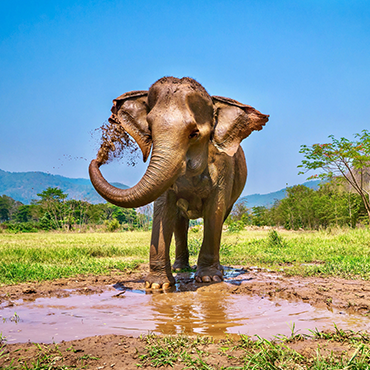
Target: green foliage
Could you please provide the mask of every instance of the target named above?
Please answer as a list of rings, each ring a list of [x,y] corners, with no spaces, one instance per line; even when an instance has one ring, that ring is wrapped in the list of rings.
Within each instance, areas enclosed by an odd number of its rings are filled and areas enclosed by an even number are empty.
[[[283,269],[285,273],[290,275],[319,276],[339,276],[348,279],[358,277],[368,280],[370,279],[370,229],[335,229],[330,232],[326,231],[308,232],[301,231],[297,232],[282,230],[278,233],[274,230],[266,231],[259,230],[253,231],[242,230],[239,234],[224,233],[220,250],[221,264],[256,266],[264,267],[275,270]],[[222,245],[228,246],[222,249]]]
[[[202,225],[196,224],[198,225],[195,225],[191,227],[190,228],[190,232],[193,233],[199,233],[202,229],[203,225]]]
[[[13,221],[21,223],[22,222],[28,222],[33,220],[33,214],[35,209],[35,205],[20,205],[16,210],[13,215],[12,219]]]
[[[10,197],[5,195],[1,195],[3,196],[0,196],[0,222],[2,222],[10,220],[13,214],[16,210],[23,203],[16,201]]]
[[[8,284],[34,280],[38,281],[82,274],[105,274],[114,269],[123,269],[148,261],[148,244],[151,232],[133,231],[125,234],[124,239],[120,233],[40,233],[20,234],[0,233],[0,283]],[[370,230],[366,229],[344,230],[311,232],[277,231],[252,231],[242,230],[239,234],[223,233],[220,251],[221,263],[225,265],[238,265],[266,267],[273,270],[284,269],[285,274],[306,276],[315,275],[370,279]],[[190,266],[195,264],[201,245],[201,237],[194,233],[189,239]],[[174,259],[174,248],[171,247],[171,258]]]
[[[40,226],[38,223],[32,222],[22,222],[16,223],[8,222],[4,222],[3,225],[9,233],[10,232],[18,233],[20,232],[29,233],[36,232],[38,231]]]
[[[139,213],[134,209],[127,209],[118,207],[107,203],[93,204],[84,201],[71,199],[67,200],[67,195],[61,189],[55,188],[48,188],[37,195],[41,198],[30,205],[23,205],[4,195],[0,197],[0,215],[1,229],[5,229],[9,232],[36,232],[40,230],[46,231],[55,230],[61,230],[68,231],[76,229],[80,229],[87,225],[105,225],[108,231],[113,231],[120,228],[123,230],[146,229],[150,229],[150,207],[143,213]]]
[[[270,225],[272,224],[270,219],[269,210],[269,209],[263,206],[254,206],[256,207],[252,207],[252,213],[251,224],[255,226],[265,226]]]
[[[333,135],[330,135],[331,143],[319,144],[315,144],[310,147],[302,145],[300,151],[304,156],[303,163],[297,167],[305,168],[305,172],[299,172],[300,175],[310,170],[321,170],[321,174],[315,174],[309,178],[319,178],[331,180],[335,178],[341,179],[351,186],[352,189],[360,196],[366,210],[369,220],[370,218],[370,134],[367,130],[363,130],[361,134],[354,134],[357,140],[351,141],[345,138],[336,139]]]
[[[243,221],[239,220],[241,221],[230,222],[228,225],[228,232],[233,233],[237,233],[244,229],[244,225]]]
[[[194,256],[192,257],[198,256],[201,246],[202,242],[201,240],[195,237],[190,237],[188,241],[188,246],[189,256]]]
[[[0,221],[5,221],[9,220],[10,214],[10,209],[11,207],[9,199],[10,198],[5,195],[4,195],[0,197]]]
[[[150,234],[139,232],[128,233],[123,241],[119,234],[113,233],[93,233],[89,234],[67,233],[51,233],[17,234],[0,233],[0,283],[11,284],[27,281],[36,281],[49,280],[82,274],[108,274],[113,270],[131,270],[141,263],[147,261],[148,255],[147,241]]]
[[[284,240],[276,231],[277,230],[271,230],[268,235],[268,247],[273,248],[283,248],[287,246],[286,242]]]
[[[353,346],[351,341],[345,341],[348,351],[343,351],[340,346],[342,341],[336,343],[339,348],[333,345],[333,351],[321,350],[319,342],[315,351],[303,355],[290,347],[291,338],[283,337],[278,340],[269,341],[258,336],[254,338],[242,335],[235,339],[231,338],[222,339],[216,343],[202,340],[189,338],[182,335],[167,337],[158,337],[154,335],[149,335],[141,340],[146,341],[145,353],[138,356],[140,362],[139,367],[169,367],[180,366],[185,369],[203,370],[254,369],[258,370],[301,369],[326,370],[353,369],[369,370],[370,350],[366,336]],[[220,362],[215,359],[215,353],[225,357],[227,367],[219,366]],[[302,341],[303,347],[305,339],[311,339],[311,337],[304,338],[294,334],[293,339]],[[317,332],[324,335],[325,333]]]
[[[107,231],[112,232],[116,231],[120,226],[120,225],[119,221],[115,218],[109,221],[105,221],[105,226],[106,224]]]
[[[322,184],[318,190],[314,190],[303,185],[299,185],[287,188],[286,197],[280,201],[277,201],[270,209],[263,207],[252,207],[252,215],[249,215],[252,225],[261,226],[282,226],[288,230],[309,229],[308,230],[333,227],[355,227],[359,224],[364,224],[369,223],[366,214],[366,210],[360,196],[356,194],[347,191],[339,184],[334,180],[330,183]]]

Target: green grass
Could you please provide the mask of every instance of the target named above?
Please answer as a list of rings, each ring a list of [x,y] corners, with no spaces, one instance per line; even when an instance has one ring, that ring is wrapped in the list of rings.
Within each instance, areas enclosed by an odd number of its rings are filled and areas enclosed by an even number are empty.
[[[20,356],[17,360],[13,359],[9,356],[9,352],[1,351],[3,347],[0,347],[0,360],[7,360],[8,364],[3,363],[2,370],[17,370],[15,369],[24,370],[61,370],[84,369],[88,368],[86,363],[88,362],[92,364],[94,360],[98,360],[100,359],[87,353],[76,358],[77,366],[69,366],[63,365],[64,359],[67,355],[66,353],[71,349],[69,348],[63,353],[59,348],[58,344],[51,344],[49,345],[34,343],[37,353],[30,357],[27,353],[27,348],[22,351],[26,353],[25,356]],[[57,362],[63,363],[58,366]],[[19,349],[14,352],[19,352]],[[96,366],[92,367],[96,369]]]
[[[127,232],[123,233],[88,233],[84,234],[66,233],[0,234],[0,284],[12,284],[27,281],[34,281],[51,280],[63,277],[75,276],[81,274],[108,274],[113,270],[132,270],[148,259],[148,232]]]
[[[0,233],[0,284],[13,284],[28,281],[50,280],[82,274],[108,274],[113,270],[133,270],[141,263],[148,263],[150,238],[150,232],[135,231],[116,233],[42,233],[16,234]],[[282,270],[291,275],[315,275],[370,279],[370,229],[359,229],[357,230],[341,230],[313,232],[298,232],[258,230],[251,231],[243,230],[237,233],[224,232],[220,251],[221,263],[227,265],[259,266],[275,270]],[[189,232],[190,264],[196,264],[202,238],[202,232]],[[174,257],[174,245],[171,249],[172,261]]]
[[[222,264],[237,264],[264,267],[275,270],[284,270],[287,274],[307,276],[311,275],[334,276],[346,278],[356,278],[370,279],[370,229],[359,229],[357,230],[337,230],[331,232],[322,231],[318,232],[292,232],[282,231],[277,233],[267,231],[262,236],[259,231],[255,237],[251,237],[252,232],[244,230],[237,234],[226,236],[223,240],[223,247],[221,246]],[[228,253],[222,252],[224,247]]]
[[[348,351],[336,350],[336,344],[333,344],[330,351],[322,351],[318,343],[314,355],[303,355],[293,348],[294,343],[308,339],[317,339],[315,335],[305,339],[293,337],[272,341],[257,337],[257,341],[252,338],[241,334],[238,339],[227,338],[216,343],[205,337],[193,339],[180,335],[172,337],[158,337],[154,335],[150,335],[142,339],[147,343],[145,349],[146,353],[139,355],[140,362],[137,366],[172,367],[176,364],[181,364],[185,369],[210,370],[253,369],[257,370],[300,369],[327,370],[348,369],[370,369],[370,348],[368,335],[357,336],[353,334],[348,335],[343,332],[339,343],[346,343]],[[220,365],[220,358],[224,357],[226,365]],[[333,333],[333,338],[327,338],[328,341],[338,340]]]
[[[164,336],[148,335],[140,338],[144,345],[139,347],[136,351],[134,362],[138,368],[177,368],[199,370],[267,370],[295,369],[304,370],[345,370],[370,370],[370,339],[369,334],[336,329],[333,333],[324,333],[316,331],[304,337],[293,332],[289,337],[281,337],[271,341],[258,337],[250,337],[246,335],[227,336],[217,342],[208,337],[189,337],[181,334],[174,336]],[[27,369],[40,370],[55,369],[59,370],[78,369],[98,369],[103,368],[97,361],[102,360],[97,357],[88,353],[80,353],[72,346],[63,348],[57,344],[35,344],[31,347],[8,352],[4,346],[0,346],[0,361],[3,370]],[[123,353],[117,355],[123,358],[132,354]],[[305,350],[308,345],[310,350]]]

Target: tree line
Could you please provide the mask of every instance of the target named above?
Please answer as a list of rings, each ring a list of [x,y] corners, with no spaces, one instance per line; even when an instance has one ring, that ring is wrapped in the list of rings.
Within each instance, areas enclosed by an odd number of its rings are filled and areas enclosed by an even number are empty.
[[[262,206],[248,208],[246,203],[240,203],[235,206],[227,221],[228,225],[231,230],[239,230],[247,225],[252,226],[273,226],[293,230],[303,229],[312,230],[324,229],[330,227],[350,227],[354,228],[360,225],[368,225],[369,221],[366,209],[362,201],[361,196],[355,193],[347,191],[335,181],[323,183],[318,190],[314,190],[303,185],[298,185],[287,188],[285,198],[276,201],[273,206],[269,208]]]
[[[261,207],[253,207],[249,210],[246,204],[237,204],[233,210],[227,221],[231,230],[237,230],[245,225],[268,226],[279,226],[289,229],[319,229],[333,226],[340,227],[346,226],[353,227],[370,224],[370,132],[364,129],[360,134],[355,134],[355,140],[351,141],[346,138],[337,139],[332,135],[328,136],[331,142],[321,144],[317,143],[311,146],[301,145],[300,153],[304,155],[302,162],[298,167],[303,169],[299,174],[304,174],[311,170],[320,172],[310,176],[308,179],[322,178],[323,182],[318,190],[314,190],[302,185],[293,186],[287,189],[285,198],[276,202],[271,208]]]
[[[370,134],[366,129],[359,134],[355,134],[355,140],[351,141],[345,138],[337,139],[330,135],[331,142],[309,146],[301,145],[300,153],[304,155],[302,162],[298,167],[303,169],[302,174],[311,170],[320,171],[307,179],[320,178],[324,180],[317,191],[302,185],[293,186],[287,189],[285,198],[277,202],[270,208],[260,206],[249,209],[245,203],[237,203],[226,221],[229,231],[237,231],[247,225],[264,226],[277,226],[289,229],[309,229],[316,230],[322,228],[366,225],[370,225]],[[139,211],[135,209],[125,209],[107,203],[93,204],[80,200],[67,199],[68,195],[58,188],[48,188],[37,195],[41,198],[33,201],[31,205],[24,205],[5,195],[0,196],[0,226],[13,231],[62,230],[71,230],[92,225],[103,225],[106,230],[113,231],[119,229],[125,230],[150,228],[151,216],[151,206],[142,207]]]
[[[114,231],[118,229],[126,230],[141,229],[150,229],[151,211],[149,207],[143,207],[139,212],[135,209],[126,209],[107,203],[92,204],[84,200],[67,199],[68,195],[58,188],[50,187],[36,195],[41,199],[32,201],[30,205],[25,205],[5,195],[0,196],[0,216],[1,228],[16,232],[35,232],[39,230],[65,230],[69,231],[79,229],[84,229],[90,226],[100,227],[109,231]]]

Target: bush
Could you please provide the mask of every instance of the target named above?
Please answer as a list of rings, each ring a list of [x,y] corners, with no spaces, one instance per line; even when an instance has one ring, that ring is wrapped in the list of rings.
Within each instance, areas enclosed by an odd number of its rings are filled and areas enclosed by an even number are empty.
[[[237,233],[244,229],[245,224],[241,221],[235,221],[237,222],[233,222],[229,223],[228,228],[228,232],[233,233]]]
[[[26,233],[29,232],[38,232],[40,227],[38,223],[34,222],[22,222],[18,223],[10,222],[4,222],[3,224],[3,228],[7,230],[9,232],[17,233],[22,232]]]
[[[120,228],[120,224],[118,220],[114,218],[110,221],[105,221],[105,224],[107,231],[112,232],[113,232]]]

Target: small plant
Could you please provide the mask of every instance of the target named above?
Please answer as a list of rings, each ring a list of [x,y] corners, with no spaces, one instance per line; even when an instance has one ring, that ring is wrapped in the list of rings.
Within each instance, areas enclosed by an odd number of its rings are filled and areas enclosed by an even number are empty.
[[[1,345],[6,342],[6,339],[3,335],[1,331],[0,334],[0,345]]]
[[[268,235],[268,246],[271,248],[283,248],[287,247],[287,243],[285,241],[276,231],[277,230],[271,230]]]
[[[245,225],[244,224],[242,221],[237,221],[235,222],[231,222],[228,226],[228,232],[233,233],[238,233],[242,230],[243,230]]]
[[[18,314],[15,312],[14,314],[10,319],[10,321],[17,323],[21,320]]]

